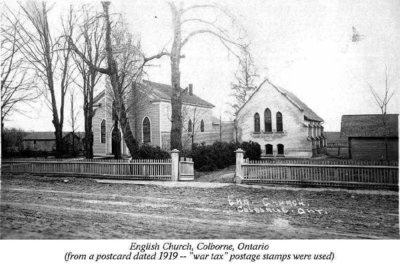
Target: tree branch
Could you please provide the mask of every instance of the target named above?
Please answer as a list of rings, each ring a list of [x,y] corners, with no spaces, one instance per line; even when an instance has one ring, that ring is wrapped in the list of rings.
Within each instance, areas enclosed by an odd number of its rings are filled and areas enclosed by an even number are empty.
[[[69,38],[68,42],[69,40],[72,49],[88,66],[96,71],[97,71],[104,74],[110,74],[111,70],[108,66],[108,68],[103,68],[95,66],[91,61],[87,59],[85,55],[78,49],[70,37]]]

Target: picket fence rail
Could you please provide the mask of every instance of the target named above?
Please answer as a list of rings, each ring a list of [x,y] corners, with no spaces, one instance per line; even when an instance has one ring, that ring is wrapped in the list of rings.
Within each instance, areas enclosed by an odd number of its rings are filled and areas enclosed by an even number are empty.
[[[246,159],[246,163],[255,164],[314,164],[319,165],[317,164],[324,165],[356,165],[377,166],[398,166],[398,161],[380,161],[358,160],[343,160],[337,159],[339,160],[315,159],[277,159],[273,159],[251,160]]]
[[[380,188],[391,189],[398,189],[399,179],[399,170],[398,166],[390,166],[387,164],[398,164],[396,163],[390,163],[375,165],[373,161],[366,165],[362,162],[354,161],[343,161],[343,164],[336,164],[332,161],[310,160],[288,160],[285,162],[282,160],[275,160],[270,162],[258,161],[251,161],[243,159],[244,150],[236,150],[236,181],[242,183],[290,184],[306,186],[354,187]]]
[[[133,160],[129,161],[100,162],[86,161],[67,161],[69,162],[61,161],[2,161],[2,172],[19,173],[26,173],[42,175],[88,176],[89,177],[94,176],[102,178],[113,178],[159,180],[171,180],[171,168],[172,164],[171,160]]]

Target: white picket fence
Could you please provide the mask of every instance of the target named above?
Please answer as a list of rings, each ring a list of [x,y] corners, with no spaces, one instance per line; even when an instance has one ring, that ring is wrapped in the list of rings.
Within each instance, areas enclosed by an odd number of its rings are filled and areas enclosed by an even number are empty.
[[[137,160],[101,160],[97,159],[91,160],[3,160],[1,169],[2,173],[6,172],[16,174],[22,174],[27,173],[37,175],[75,176],[82,177],[110,178],[115,179],[157,180],[169,180],[173,181],[182,180],[194,180],[193,163],[190,159],[183,160],[179,162],[179,151],[171,151],[171,159],[163,160],[159,159],[155,160],[135,159]]]
[[[362,162],[337,162],[333,161],[319,162],[313,160],[291,161],[274,161],[270,162],[260,161],[251,161],[243,159],[244,151],[240,149],[236,151],[236,182],[247,183],[292,184],[306,186],[326,186],[349,187],[362,187],[375,188],[398,189],[399,177],[399,168],[397,163],[381,165],[370,164]]]

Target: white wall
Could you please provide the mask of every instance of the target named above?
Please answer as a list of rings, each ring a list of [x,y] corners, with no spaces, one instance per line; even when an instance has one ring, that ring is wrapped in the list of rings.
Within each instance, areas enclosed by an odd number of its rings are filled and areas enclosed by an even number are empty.
[[[265,144],[273,144],[274,157],[277,153],[277,144],[283,144],[285,157],[311,157],[312,153],[312,142],[307,140],[308,134],[308,129],[305,125],[303,112],[299,109],[284,96],[268,83],[265,83],[240,111],[237,119],[239,140],[244,141],[253,141],[261,144],[262,153],[265,154]],[[264,128],[264,112],[266,108],[270,108],[272,120],[272,132],[265,133]],[[276,132],[276,114],[278,111],[282,113],[283,127],[283,133]],[[254,133],[254,115],[257,111],[260,116],[260,133]]]

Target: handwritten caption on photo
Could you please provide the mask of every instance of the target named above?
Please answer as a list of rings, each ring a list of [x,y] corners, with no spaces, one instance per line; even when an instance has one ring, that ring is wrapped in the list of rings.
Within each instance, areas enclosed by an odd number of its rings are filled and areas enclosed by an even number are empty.
[[[328,214],[328,211],[322,208],[317,208],[313,207],[302,199],[284,200],[270,199],[272,198],[265,197],[257,201],[251,201],[250,199],[237,197],[229,195],[228,200],[229,205],[236,210],[241,213],[252,213],[261,214],[259,213],[296,214],[300,215],[307,214],[314,214],[321,215]]]
[[[154,261],[179,260],[202,261],[206,261],[210,260],[228,262],[236,262],[246,260],[251,262],[266,261],[275,262],[312,260],[317,261],[326,261],[333,262],[335,258],[335,252],[307,253],[274,252],[270,247],[270,244],[264,243],[255,243],[243,242],[230,244],[230,243],[199,242],[195,243],[178,243],[168,242],[162,243],[154,242],[140,243],[132,242],[125,253],[91,253],[65,252],[64,259],[65,262],[82,262],[82,261],[103,263],[109,261],[125,263],[129,261],[145,260]]]

